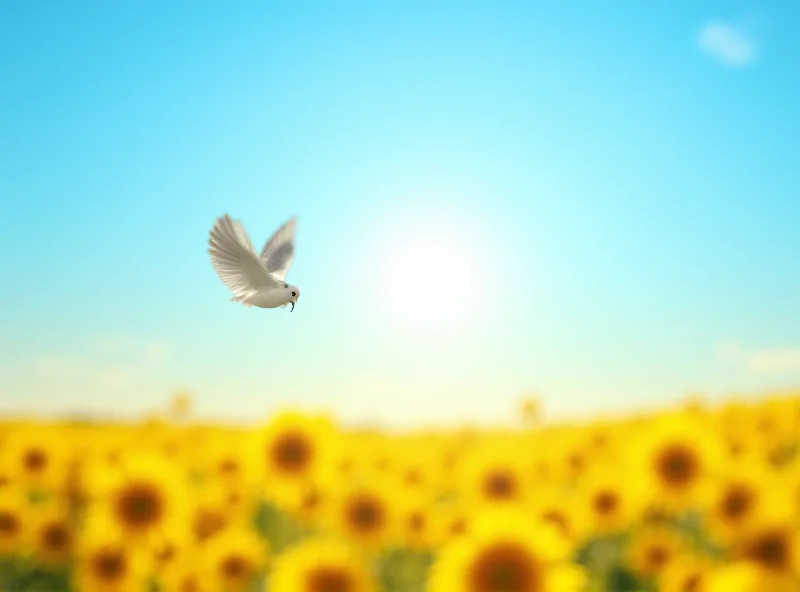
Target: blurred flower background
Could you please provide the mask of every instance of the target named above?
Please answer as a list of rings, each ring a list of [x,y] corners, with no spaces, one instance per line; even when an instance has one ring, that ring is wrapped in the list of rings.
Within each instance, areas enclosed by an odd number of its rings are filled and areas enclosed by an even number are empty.
[[[541,422],[539,400],[522,400],[518,428],[501,430],[418,431],[406,433],[341,429],[333,417],[284,410],[254,428],[228,427],[192,421],[190,395],[178,393],[167,410],[140,423],[126,424],[25,421],[5,421],[0,432],[0,589],[7,591],[61,590],[190,592],[275,590],[282,592],[553,592],[657,590],[667,592],[797,591],[800,581],[800,392],[766,393],[756,401],[731,399],[711,408],[695,397],[681,407],[650,414],[598,419],[579,424]]]
[[[800,592],[800,152],[800,2],[623,1],[407,0],[403,2],[143,0],[6,1],[0,11],[0,592]],[[215,219],[225,214],[242,221],[257,252],[277,226],[297,215],[296,256],[286,279],[304,294],[294,311],[246,308],[234,302],[209,261],[208,236]]]

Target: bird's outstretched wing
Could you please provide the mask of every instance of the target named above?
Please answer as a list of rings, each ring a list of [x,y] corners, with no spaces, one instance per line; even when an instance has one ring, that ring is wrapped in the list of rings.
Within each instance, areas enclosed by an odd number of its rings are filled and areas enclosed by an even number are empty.
[[[217,219],[209,235],[209,251],[212,263],[218,275],[222,281],[231,291],[237,300],[245,298],[264,288],[276,288],[282,286],[268,272],[259,259],[242,224],[237,220],[232,220],[227,214]]]
[[[293,217],[278,229],[266,243],[261,253],[260,258],[261,262],[271,275],[281,282],[285,282],[285,277],[294,260],[294,240],[297,218]]]

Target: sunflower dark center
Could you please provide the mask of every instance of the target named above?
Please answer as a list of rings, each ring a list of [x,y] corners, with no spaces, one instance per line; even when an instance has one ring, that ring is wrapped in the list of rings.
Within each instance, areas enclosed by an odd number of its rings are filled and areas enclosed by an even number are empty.
[[[763,434],[768,434],[775,430],[776,422],[770,417],[763,417],[758,420],[757,425],[757,429]]]
[[[133,528],[139,529],[151,527],[159,521],[163,514],[163,500],[161,494],[153,484],[147,483],[131,483],[125,487],[118,498],[116,506],[117,515],[123,523]]]
[[[221,513],[205,509],[199,509],[195,514],[193,522],[193,528],[195,536],[199,541],[204,541],[211,537],[222,529],[226,524],[225,518]]]
[[[458,461],[458,455],[453,452],[447,452],[443,457],[442,462],[442,466],[444,470],[448,471],[454,468]]]
[[[313,453],[311,445],[307,437],[300,433],[291,432],[283,435],[274,442],[272,449],[272,458],[276,466],[281,470],[288,473],[301,473],[307,468],[312,459]]]
[[[498,543],[481,551],[471,566],[468,572],[466,589],[471,592],[532,592],[540,589],[540,575],[538,566],[534,558],[529,555],[525,549],[514,543]]]
[[[702,575],[698,573],[691,573],[682,583],[681,588],[681,592],[700,592],[703,579]]]
[[[784,533],[777,531],[769,531],[763,533],[752,542],[746,554],[752,560],[772,569],[779,570],[787,566],[789,559],[789,543]]]
[[[240,581],[249,577],[252,570],[252,565],[246,558],[238,555],[230,555],[223,560],[220,566],[221,571],[226,579]]]
[[[646,557],[647,564],[650,569],[655,572],[660,572],[670,558],[670,552],[665,548],[661,546],[655,545],[647,550]]]
[[[302,508],[308,511],[313,510],[318,507],[321,501],[321,497],[318,491],[314,488],[306,492],[302,499]]]
[[[351,592],[355,587],[350,575],[342,570],[332,566],[328,567],[319,567],[315,569],[308,574],[305,592]]]
[[[115,581],[121,579],[125,572],[126,568],[126,563],[125,558],[121,552],[110,550],[103,550],[94,557],[93,565],[96,575],[101,579],[107,581]]]
[[[451,523],[449,528],[450,534],[455,535],[459,535],[465,532],[466,528],[466,521],[462,518],[458,518]]]
[[[164,563],[168,562],[175,557],[176,553],[176,549],[174,545],[168,543],[156,552],[156,556],[158,561]]]
[[[46,525],[42,531],[41,538],[43,545],[49,550],[55,552],[59,552],[63,551],[69,547],[71,540],[70,532],[67,526],[60,522],[53,522]]]
[[[671,486],[680,487],[684,487],[690,484],[695,480],[699,473],[699,462],[697,456],[692,450],[685,446],[680,444],[676,444],[670,446],[663,450],[657,461],[657,468],[658,472],[664,481]]]
[[[561,512],[554,510],[545,511],[541,516],[542,520],[557,527],[561,533],[566,533],[568,530],[568,524],[566,516]]]
[[[239,469],[239,464],[236,459],[230,458],[225,458],[219,465],[219,472],[224,475],[230,475],[238,473]]]
[[[735,486],[728,490],[723,497],[721,507],[722,512],[725,517],[731,520],[740,520],[748,511],[752,504],[752,497],[749,490],[740,486]]]
[[[195,575],[189,575],[182,579],[179,588],[180,592],[201,592],[201,587]]]
[[[48,463],[48,458],[46,454],[42,449],[36,448],[30,448],[25,453],[23,461],[25,468],[29,471],[35,473],[43,471],[46,467]]]
[[[405,474],[405,482],[409,485],[418,485],[421,481],[421,475],[419,471],[415,469],[409,469]]]
[[[494,499],[509,499],[514,497],[517,491],[517,483],[513,476],[506,472],[497,470],[490,473],[487,476],[484,483],[484,490],[488,497]]]
[[[730,441],[728,444],[728,450],[731,456],[737,457],[741,455],[744,451],[744,446],[741,442],[737,441]]]
[[[574,452],[569,455],[567,459],[567,463],[571,470],[577,472],[581,471],[584,467],[585,463],[585,459],[583,455],[577,452]]]
[[[382,524],[384,517],[383,509],[379,501],[371,497],[364,496],[353,500],[349,506],[348,517],[351,524],[359,531],[370,531],[377,530]]]
[[[609,438],[608,434],[602,432],[594,434],[593,441],[594,445],[598,448],[604,448],[608,444]]]
[[[7,536],[12,536],[18,533],[20,529],[20,522],[17,516],[10,512],[4,511],[0,511],[0,534]]]
[[[617,508],[619,504],[619,499],[615,492],[609,491],[601,491],[594,497],[594,507],[597,513],[601,515],[607,515],[613,513]]]
[[[411,531],[415,533],[418,533],[424,530],[425,524],[425,518],[423,514],[419,512],[412,512],[408,517],[408,525]]]

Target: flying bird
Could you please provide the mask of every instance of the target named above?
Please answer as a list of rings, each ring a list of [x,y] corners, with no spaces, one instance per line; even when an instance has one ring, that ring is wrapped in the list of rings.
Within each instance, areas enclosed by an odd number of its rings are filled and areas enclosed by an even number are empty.
[[[226,214],[217,219],[209,234],[209,252],[214,269],[223,283],[233,294],[231,301],[239,302],[248,307],[273,308],[284,307],[290,304],[292,312],[301,293],[297,287],[286,283],[285,277],[294,260],[294,239],[297,217],[293,217],[276,230],[264,246],[260,255],[256,254],[246,231],[240,221],[232,219]]]

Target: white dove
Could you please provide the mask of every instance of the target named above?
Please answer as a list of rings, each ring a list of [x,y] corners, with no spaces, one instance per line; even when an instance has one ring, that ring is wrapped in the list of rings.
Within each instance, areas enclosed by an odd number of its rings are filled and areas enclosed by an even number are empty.
[[[294,237],[297,217],[293,217],[281,226],[266,243],[260,255],[257,255],[243,226],[238,220],[233,220],[226,214],[217,219],[209,235],[209,252],[214,269],[223,283],[233,294],[232,301],[241,303],[248,307],[275,308],[291,304],[293,311],[300,294],[298,287],[285,283],[285,277],[294,260]]]

